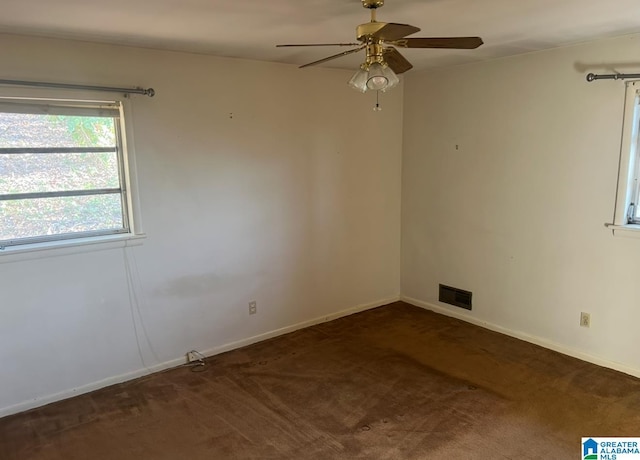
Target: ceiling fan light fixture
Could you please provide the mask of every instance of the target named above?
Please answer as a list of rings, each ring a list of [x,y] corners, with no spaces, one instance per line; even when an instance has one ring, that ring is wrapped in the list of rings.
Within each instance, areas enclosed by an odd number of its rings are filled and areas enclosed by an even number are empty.
[[[367,81],[369,77],[368,70],[364,64],[358,70],[352,77],[348,82],[349,86],[358,91],[363,93],[367,91]]]
[[[383,75],[387,78],[388,82],[387,86],[383,89],[381,91],[385,92],[397,86],[399,82],[399,78],[393,70],[387,65],[383,66]]]
[[[397,86],[399,82],[399,78],[391,68],[385,63],[376,62],[369,64],[364,62],[348,82],[349,86],[358,91],[364,93],[369,90],[385,92]]]
[[[367,89],[371,90],[380,91],[384,91],[387,87],[389,83],[389,78],[385,75],[384,71],[384,67],[378,62],[373,62],[369,67],[368,77],[366,83]]]

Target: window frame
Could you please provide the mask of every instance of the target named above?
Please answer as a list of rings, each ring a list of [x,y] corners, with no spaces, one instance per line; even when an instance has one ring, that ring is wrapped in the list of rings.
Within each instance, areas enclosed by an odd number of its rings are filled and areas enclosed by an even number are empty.
[[[638,143],[640,139],[640,80],[625,81],[625,98],[621,146],[619,164],[618,179],[613,224],[610,225],[616,234],[616,230],[640,232],[640,218],[635,218],[635,210],[639,204],[640,184],[640,149]],[[630,215],[630,211],[634,211],[634,215]]]
[[[131,123],[132,112],[131,101],[129,95],[107,95],[96,91],[56,90],[41,88],[10,88],[2,87],[0,91],[1,98],[47,101],[54,103],[82,105],[109,104],[117,106],[117,118],[114,117],[116,134],[118,170],[120,185],[120,199],[123,218],[123,228],[116,231],[96,231],[65,233],[46,238],[39,237],[21,238],[19,244],[0,246],[0,263],[11,260],[21,260],[13,257],[3,257],[11,254],[30,253],[43,250],[57,250],[69,247],[82,247],[86,246],[87,250],[99,249],[94,245],[104,243],[105,248],[127,246],[135,243],[127,240],[139,240],[146,237],[142,230],[139,207],[136,171],[134,159]],[[78,252],[77,249],[70,252]]]

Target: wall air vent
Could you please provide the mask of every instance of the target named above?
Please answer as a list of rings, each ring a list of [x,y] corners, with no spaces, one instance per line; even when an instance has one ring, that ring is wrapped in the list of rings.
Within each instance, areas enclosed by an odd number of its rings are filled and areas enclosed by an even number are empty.
[[[469,310],[472,310],[472,292],[440,284],[439,287],[439,301],[445,303]]]

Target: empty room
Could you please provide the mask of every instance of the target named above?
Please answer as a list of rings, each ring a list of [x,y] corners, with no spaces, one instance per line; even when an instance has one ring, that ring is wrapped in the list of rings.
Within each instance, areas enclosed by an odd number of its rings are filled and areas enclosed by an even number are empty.
[[[3,0],[0,29],[0,458],[4,460],[135,459],[640,459],[640,302],[634,297],[640,273],[640,148],[640,9],[635,1],[551,0],[383,0],[270,1],[175,0],[90,2],[77,0]]]

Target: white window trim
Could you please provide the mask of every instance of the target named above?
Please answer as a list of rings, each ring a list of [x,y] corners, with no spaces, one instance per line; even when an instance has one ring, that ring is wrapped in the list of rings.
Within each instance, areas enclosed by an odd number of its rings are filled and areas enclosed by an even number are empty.
[[[16,262],[58,256],[65,256],[80,253],[111,249],[116,249],[141,245],[147,234],[138,234],[134,235],[129,233],[121,235],[99,236],[87,238],[78,238],[70,240],[59,240],[50,242],[29,244],[7,247],[0,251],[0,264],[10,262]]]
[[[626,84],[622,139],[620,153],[618,179],[613,223],[605,225],[612,231],[615,236],[631,237],[640,238],[640,225],[628,223],[628,218],[627,214],[637,192],[634,180],[637,166],[638,141],[640,114],[640,80],[626,81]]]
[[[120,122],[123,162],[126,183],[124,185],[128,191],[126,195],[129,226],[129,232],[115,235],[107,235],[11,246],[0,249],[0,263],[17,261],[107,249],[113,249],[140,245],[146,237],[142,227],[139,199],[139,192],[135,159],[133,132],[133,109],[130,95],[111,94],[107,96],[101,92],[92,91],[49,89],[43,88],[24,88],[0,87],[0,96],[2,97],[87,100],[92,101],[111,100],[120,102]]]

